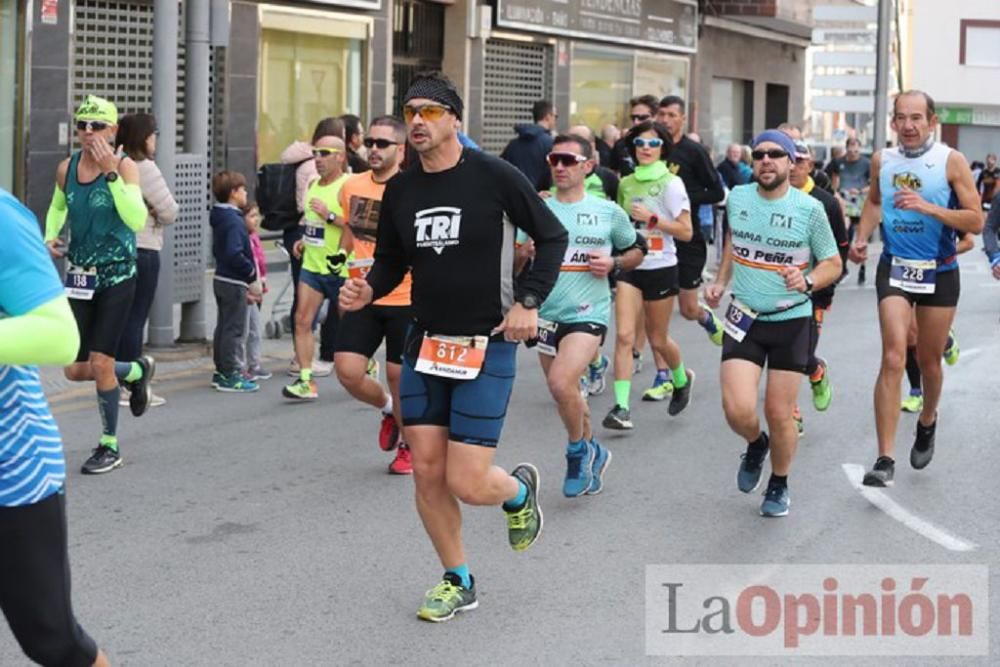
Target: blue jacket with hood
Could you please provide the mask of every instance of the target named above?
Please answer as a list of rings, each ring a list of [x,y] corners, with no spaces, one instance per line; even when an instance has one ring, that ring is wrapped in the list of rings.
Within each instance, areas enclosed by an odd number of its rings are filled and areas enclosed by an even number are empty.
[[[518,136],[510,141],[502,153],[500,157],[513,165],[526,176],[537,192],[547,189],[552,176],[545,158],[551,150],[553,145],[553,139],[547,130],[538,124],[518,124],[514,128]]]

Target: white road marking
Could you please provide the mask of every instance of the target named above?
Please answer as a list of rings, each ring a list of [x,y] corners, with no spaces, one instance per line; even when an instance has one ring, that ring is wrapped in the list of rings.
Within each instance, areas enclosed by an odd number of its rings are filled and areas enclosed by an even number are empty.
[[[964,350],[960,350],[960,360],[975,356],[982,352],[982,348],[970,348],[972,349]]]
[[[883,491],[877,488],[864,486],[862,482],[865,472],[864,466],[846,463],[841,465],[849,481],[861,495],[873,505],[892,518],[924,537],[950,550],[966,552],[977,549],[978,545],[954,535],[924,520],[908,511],[891,498]]]

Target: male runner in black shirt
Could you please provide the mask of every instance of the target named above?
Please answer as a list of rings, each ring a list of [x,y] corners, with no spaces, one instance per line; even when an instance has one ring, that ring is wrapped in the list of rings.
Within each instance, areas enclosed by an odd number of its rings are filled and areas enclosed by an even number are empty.
[[[822,188],[813,178],[814,162],[811,148],[800,139],[794,142],[795,148],[794,164],[789,174],[789,181],[792,186],[810,195],[822,204],[840,254],[842,262],[846,262],[849,248],[844,213],[839,200],[833,195]],[[827,362],[815,354],[826,313],[832,306],[834,293],[838,280],[827,286],[811,293],[814,331],[811,340],[809,361],[806,370],[810,380],[814,406],[817,411],[825,411],[829,406],[832,399],[832,389],[829,377]],[[802,416],[797,405],[794,416],[800,436],[804,433]]]
[[[537,309],[555,284],[567,245],[567,232],[524,177],[512,165],[480,152],[463,150],[457,136],[464,104],[450,80],[436,73],[416,77],[405,97],[403,110],[409,141],[419,155],[419,162],[387,183],[381,210],[374,264],[366,279],[352,279],[340,290],[340,306],[352,312],[389,293],[411,268],[413,324],[404,346],[400,396],[405,438],[412,452],[417,509],[445,570],[442,581],[427,593],[417,617],[431,621],[443,621],[478,605],[461,538],[462,525],[459,501],[472,505],[504,505],[511,547],[520,552],[530,547],[542,530],[542,513],[538,506],[538,471],[532,464],[520,464],[510,474],[492,465],[516,371],[516,342],[537,336]],[[515,227],[522,229],[535,241],[535,259],[531,270],[519,279],[516,293],[513,284]]]
[[[667,164],[671,171],[682,179],[690,201],[692,211],[697,211],[700,205],[712,205],[722,201],[725,195],[720,179],[708,153],[701,145],[687,137],[685,133],[686,120],[684,99],[676,96],[667,96],[660,100],[655,120],[666,127],[671,136],[672,144],[667,157]],[[723,337],[723,324],[708,307],[699,302],[698,290],[702,283],[702,275],[707,259],[707,244],[696,224],[692,239],[686,242],[676,241],[679,272],[680,312],[686,319],[697,322],[708,334],[713,343],[721,346]],[[657,359],[657,367],[662,369],[661,360]]]

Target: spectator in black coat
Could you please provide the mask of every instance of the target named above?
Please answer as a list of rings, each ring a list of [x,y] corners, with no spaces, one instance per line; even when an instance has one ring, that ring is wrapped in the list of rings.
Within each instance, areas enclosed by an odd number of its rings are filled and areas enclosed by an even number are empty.
[[[532,113],[534,122],[530,124],[517,124],[514,128],[518,136],[511,140],[503,151],[500,157],[513,165],[527,177],[537,192],[548,188],[551,177],[546,157],[551,150],[553,143],[552,132],[556,129],[557,115],[551,102],[541,99],[533,105]]]

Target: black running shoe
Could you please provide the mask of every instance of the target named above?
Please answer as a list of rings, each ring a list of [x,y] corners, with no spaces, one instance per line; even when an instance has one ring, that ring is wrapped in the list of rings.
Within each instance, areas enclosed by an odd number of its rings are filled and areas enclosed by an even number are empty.
[[[755,447],[748,444],[746,451],[741,456],[741,463],[738,470],[737,479],[738,489],[744,493],[751,493],[759,487],[762,477],[763,465],[769,454],[769,438],[764,433],[764,446]]]
[[[913,468],[919,470],[925,468],[931,461],[934,455],[935,441],[936,421],[929,426],[924,426],[917,420],[915,440],[910,453],[910,463]]]
[[[877,487],[887,487],[893,485],[894,471],[894,463],[893,459],[884,456],[880,456],[875,463],[871,471],[867,472],[863,479],[862,484],[866,486]]]
[[[122,465],[123,461],[118,450],[104,445],[99,445],[82,466],[82,473],[87,474],[101,474],[109,472]]]
[[[137,380],[128,384],[129,391],[131,392],[129,403],[132,414],[136,417],[142,416],[147,410],[152,399],[151,382],[154,375],[156,366],[155,361],[151,356],[143,355],[136,361],[142,369],[142,376]]]
[[[615,405],[602,422],[604,428],[616,430],[631,430],[634,426],[631,420],[629,409],[619,405]]]
[[[690,402],[691,393],[695,379],[695,372],[689,369],[685,369],[688,381],[683,388],[679,388],[675,386],[668,409],[668,415],[675,416],[684,410]]]

